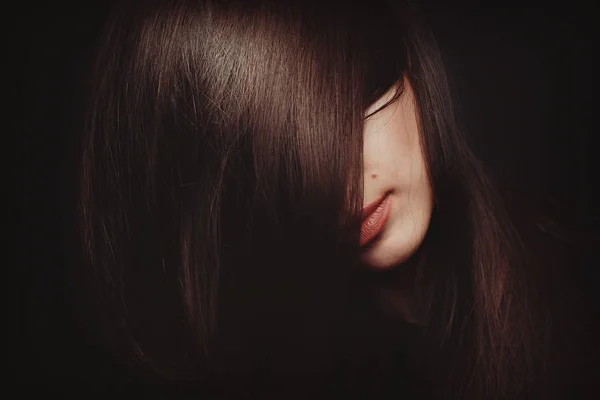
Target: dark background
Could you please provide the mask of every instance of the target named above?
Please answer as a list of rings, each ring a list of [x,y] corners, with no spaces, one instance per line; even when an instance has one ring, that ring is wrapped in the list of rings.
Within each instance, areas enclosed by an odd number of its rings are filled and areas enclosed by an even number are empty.
[[[591,236],[599,233],[597,132],[598,128],[596,92],[598,87],[596,52],[599,44],[593,39],[594,9],[579,2],[561,2],[560,6],[511,5],[506,2],[487,2],[485,6],[471,6],[428,1],[422,4],[440,44],[460,102],[460,111],[476,151],[497,175],[545,194],[560,204],[569,220]],[[26,39],[25,46],[17,45],[24,66],[18,75],[23,125],[22,172],[23,197],[19,207],[23,212],[18,222],[25,234],[19,260],[17,284],[8,284],[10,318],[16,317],[9,330],[15,337],[9,341],[9,354],[17,360],[9,367],[17,382],[65,382],[107,379],[121,374],[100,349],[86,342],[74,317],[74,282],[68,278],[69,268],[77,266],[73,256],[72,206],[73,148],[76,138],[72,127],[73,93],[84,69],[87,55],[109,7],[94,7],[79,1],[75,7],[55,2],[44,7],[32,8],[25,13],[17,35]],[[581,275],[592,295],[598,281],[597,262],[591,260],[582,267]]]

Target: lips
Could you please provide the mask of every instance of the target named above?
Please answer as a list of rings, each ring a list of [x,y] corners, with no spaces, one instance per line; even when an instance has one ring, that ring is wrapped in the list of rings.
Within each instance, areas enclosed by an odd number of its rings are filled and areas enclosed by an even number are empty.
[[[364,207],[362,212],[363,220],[360,237],[360,245],[364,246],[370,243],[373,239],[377,237],[384,227],[391,211],[391,199],[390,199],[389,193]]]
[[[362,217],[363,221],[369,217],[380,205],[387,197],[388,193],[372,202],[363,208],[362,213]]]

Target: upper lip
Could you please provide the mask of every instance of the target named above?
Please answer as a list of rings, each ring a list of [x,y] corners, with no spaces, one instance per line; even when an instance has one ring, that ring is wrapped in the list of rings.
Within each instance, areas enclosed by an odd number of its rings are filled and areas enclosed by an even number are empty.
[[[377,199],[369,204],[363,208],[362,213],[362,215],[363,221],[371,215],[379,206],[386,198],[389,194],[390,193],[386,193],[386,194]]]

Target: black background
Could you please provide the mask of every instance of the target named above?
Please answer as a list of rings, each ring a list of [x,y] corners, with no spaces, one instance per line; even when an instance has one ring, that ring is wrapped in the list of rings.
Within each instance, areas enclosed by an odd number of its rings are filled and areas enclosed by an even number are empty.
[[[593,40],[594,8],[581,3],[559,2],[561,6],[514,5],[504,2],[491,2],[477,6],[448,2],[442,5],[429,1],[422,4],[440,44],[460,102],[460,111],[476,151],[497,174],[538,190],[559,201],[572,219],[592,236],[599,233],[597,140],[598,126],[596,93],[598,86],[597,41]],[[9,369],[16,374],[16,382],[44,382],[99,381],[119,376],[119,372],[101,350],[85,342],[74,317],[74,282],[68,278],[69,267],[77,267],[73,257],[72,205],[73,149],[76,137],[72,127],[73,92],[83,71],[90,47],[107,13],[108,5],[93,7],[79,1],[76,6],[54,3],[27,10],[15,34],[26,39],[25,46],[16,45],[25,65],[18,75],[22,114],[16,114],[23,122],[22,175],[23,197],[19,205],[23,213],[17,222],[24,232],[17,271],[24,273],[8,286],[10,317],[17,321],[8,325],[15,338],[8,340],[9,354],[16,356]],[[597,261],[590,261],[581,272],[590,289],[598,282]]]

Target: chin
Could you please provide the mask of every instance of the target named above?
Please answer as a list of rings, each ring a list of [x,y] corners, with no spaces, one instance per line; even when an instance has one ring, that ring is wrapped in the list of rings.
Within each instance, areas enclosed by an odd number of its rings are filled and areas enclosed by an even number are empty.
[[[364,251],[361,256],[362,261],[367,267],[375,269],[390,269],[399,266],[408,260],[417,250],[419,246],[384,246],[374,247]]]

